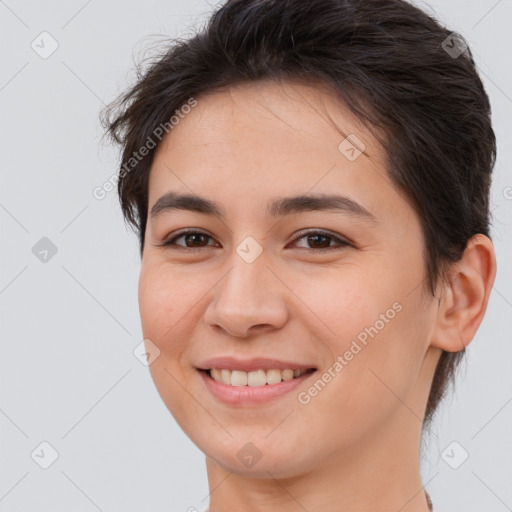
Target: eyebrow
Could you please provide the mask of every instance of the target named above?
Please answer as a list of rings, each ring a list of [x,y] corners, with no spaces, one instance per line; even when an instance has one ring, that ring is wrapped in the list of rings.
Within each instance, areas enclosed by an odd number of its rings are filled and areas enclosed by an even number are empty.
[[[365,220],[377,223],[376,217],[360,204],[344,195],[318,194],[314,195],[300,195],[284,197],[279,197],[270,202],[267,208],[267,212],[270,216],[275,217],[310,211],[335,211]],[[157,200],[151,210],[150,215],[152,220],[165,212],[176,210],[182,210],[215,216],[223,220],[227,217],[222,207],[216,202],[195,194],[183,194],[175,192],[168,192]]]

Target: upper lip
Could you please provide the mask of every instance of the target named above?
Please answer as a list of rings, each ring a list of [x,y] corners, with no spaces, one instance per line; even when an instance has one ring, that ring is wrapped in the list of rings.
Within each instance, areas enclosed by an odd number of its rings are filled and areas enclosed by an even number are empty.
[[[246,372],[261,369],[267,370],[270,369],[278,369],[282,370],[287,369],[299,369],[303,370],[310,369],[316,369],[315,365],[307,364],[302,364],[295,362],[283,360],[265,358],[261,357],[244,360],[238,359],[229,356],[221,357],[223,356],[209,359],[204,361],[197,366],[198,369],[203,370],[209,370],[213,368],[246,371]]]

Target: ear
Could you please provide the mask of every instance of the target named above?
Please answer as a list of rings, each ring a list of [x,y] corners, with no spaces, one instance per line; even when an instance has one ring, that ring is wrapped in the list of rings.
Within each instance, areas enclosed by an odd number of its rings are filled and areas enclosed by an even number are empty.
[[[452,265],[449,274],[449,284],[443,284],[439,301],[436,325],[431,338],[431,345],[449,352],[458,352],[467,346],[472,340],[483,319],[496,274],[496,259],[493,245],[490,239],[482,234],[477,234],[470,239],[461,259]]]

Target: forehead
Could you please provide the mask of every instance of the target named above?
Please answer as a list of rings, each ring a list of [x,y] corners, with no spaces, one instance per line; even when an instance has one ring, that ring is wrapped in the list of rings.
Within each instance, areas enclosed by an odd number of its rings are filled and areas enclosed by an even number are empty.
[[[338,155],[338,143],[350,134],[356,135],[364,144],[363,149],[366,155],[372,154],[374,160],[382,157],[380,147],[366,128],[335,95],[335,91],[327,84],[306,84],[292,81],[276,82],[266,80],[237,84],[219,89],[199,97],[196,105],[187,115],[180,115],[179,123],[164,138],[158,149],[157,154],[171,148],[176,153],[189,150],[189,145],[226,144],[237,145],[240,149],[251,150],[255,149],[255,142],[264,140],[266,149],[281,153],[285,150],[296,150],[298,154],[312,144],[321,151],[326,151]],[[252,137],[256,137],[253,144]]]
[[[163,139],[156,152],[150,174],[149,193],[149,208],[166,190],[177,190],[215,197],[218,201],[232,203],[238,199],[242,208],[252,202],[266,207],[268,198],[292,194],[346,192],[359,202],[371,204],[377,192],[391,205],[397,193],[385,171],[385,153],[371,134],[326,87],[288,82],[279,83],[262,81],[231,86],[197,98],[197,103]]]

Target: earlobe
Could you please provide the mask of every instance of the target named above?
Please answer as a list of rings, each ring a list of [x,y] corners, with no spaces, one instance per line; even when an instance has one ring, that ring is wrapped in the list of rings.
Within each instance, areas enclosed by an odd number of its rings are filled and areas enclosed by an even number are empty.
[[[452,266],[449,275],[449,282],[443,285],[443,289],[440,297],[435,328],[431,340],[431,345],[442,349],[448,352],[458,352],[465,348],[473,339],[477,330],[483,319],[496,274],[496,259],[493,245],[490,239],[482,234],[477,234],[469,240],[465,251],[461,259]]]

